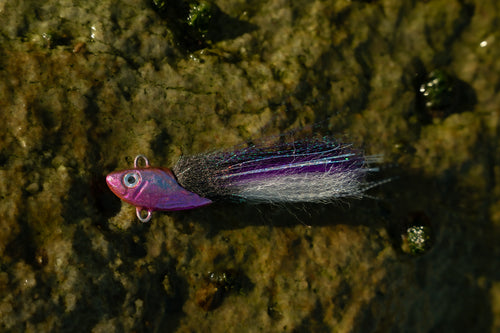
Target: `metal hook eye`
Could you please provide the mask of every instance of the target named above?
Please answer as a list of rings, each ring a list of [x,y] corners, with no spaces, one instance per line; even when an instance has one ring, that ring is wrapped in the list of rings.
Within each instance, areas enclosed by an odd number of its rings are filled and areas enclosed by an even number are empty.
[[[146,223],[150,221],[152,216],[152,210],[146,209],[148,210],[141,208],[143,207],[136,207],[136,214],[138,218],[141,222]],[[143,218],[142,211],[147,211],[147,215],[144,217]]]
[[[134,160],[134,168],[138,168],[138,161],[139,163],[140,159],[143,159],[145,163],[145,167],[148,168],[150,167],[149,162],[146,156],[142,155],[137,155]]]

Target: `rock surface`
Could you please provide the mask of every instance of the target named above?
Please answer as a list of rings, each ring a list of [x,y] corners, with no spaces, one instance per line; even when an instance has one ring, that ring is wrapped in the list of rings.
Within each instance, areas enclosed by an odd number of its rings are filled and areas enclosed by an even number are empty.
[[[0,176],[0,327],[2,331],[51,332],[193,331],[198,332],[294,332],[459,331],[496,332],[500,330],[500,108],[500,33],[498,29],[500,6],[495,0],[371,1],[214,1],[219,11],[188,43],[178,36],[187,18],[166,15],[148,1],[47,1],[21,0],[0,2]],[[146,154],[153,165],[172,166],[180,156],[228,147],[322,121],[337,133],[346,133],[369,154],[382,154],[393,167],[381,173],[382,177],[398,177],[369,193],[380,198],[326,205],[275,206],[219,203],[194,211],[154,214],[151,224],[138,223],[134,208],[118,200],[107,188],[103,177],[111,171],[130,167],[136,154]],[[422,103],[418,91],[433,70],[443,71],[458,84],[446,90],[462,102],[443,113],[428,109],[429,102]],[[418,255],[404,250],[405,231],[417,222],[432,232],[432,247]],[[226,278],[228,272],[239,272],[221,281],[206,280],[210,271]]]

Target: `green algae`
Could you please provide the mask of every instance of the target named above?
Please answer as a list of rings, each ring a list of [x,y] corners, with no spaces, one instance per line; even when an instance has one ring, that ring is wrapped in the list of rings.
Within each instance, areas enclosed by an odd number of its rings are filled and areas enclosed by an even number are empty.
[[[425,106],[428,108],[435,109],[433,108],[441,109],[449,107],[452,103],[453,97],[454,96],[453,89],[453,80],[447,73],[437,70],[430,73],[425,83],[421,84],[420,90],[425,100]]]
[[[407,235],[408,249],[410,253],[414,255],[418,255],[423,254],[429,250],[431,239],[431,231],[429,227],[421,226],[415,226],[407,229]]]
[[[5,128],[0,134],[0,326],[2,331],[267,331],[423,331],[440,330],[495,331],[499,329],[498,242],[500,224],[499,103],[498,3],[491,1],[385,1],[359,2],[339,1],[260,2],[252,4],[230,1],[213,2],[226,17],[191,25],[210,40],[190,49],[178,44],[178,31],[148,3],[136,1],[71,3],[22,1],[0,3],[0,71],[0,119]],[[180,155],[224,148],[324,120],[336,131],[347,133],[370,154],[384,154],[387,161],[398,165],[380,175],[399,177],[375,190],[380,200],[364,200],[347,204],[275,207],[220,203],[192,212],[156,213],[150,225],[137,222],[133,207],[119,202],[107,189],[103,177],[110,171],[130,167],[136,154],[145,154],[154,165],[172,166]],[[440,68],[465,83],[477,96],[466,108],[421,123],[415,115],[418,107],[417,77],[422,69]],[[400,253],[391,228],[411,211],[425,211],[432,223],[433,248],[414,258]],[[198,302],[215,288],[230,289],[231,278],[206,282],[206,272],[241,272],[250,287],[241,292],[226,292],[209,313]],[[186,24],[186,15],[177,18]]]

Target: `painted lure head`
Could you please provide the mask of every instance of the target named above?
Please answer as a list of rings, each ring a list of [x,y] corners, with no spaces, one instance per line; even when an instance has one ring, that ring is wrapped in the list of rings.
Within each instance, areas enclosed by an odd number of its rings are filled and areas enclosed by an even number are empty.
[[[186,190],[178,184],[174,175],[169,169],[163,168],[151,168],[146,157],[142,155],[138,155],[135,159],[133,169],[124,170],[111,173],[107,175],[106,180],[108,186],[114,194],[124,201],[135,206],[136,210],[137,216],[141,222],[148,222],[151,218],[152,212],[158,210],[171,211],[192,209],[210,204],[213,201]],[[142,158],[145,162],[145,167],[138,167],[138,162]],[[147,215],[143,216],[142,211],[147,211]]]

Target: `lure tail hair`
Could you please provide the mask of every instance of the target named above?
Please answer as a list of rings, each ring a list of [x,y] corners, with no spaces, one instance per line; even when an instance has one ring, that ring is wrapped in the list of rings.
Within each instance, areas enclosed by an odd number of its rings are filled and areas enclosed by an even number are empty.
[[[268,146],[252,145],[232,151],[222,151],[185,157],[181,157],[173,170],[179,184],[187,190],[207,198],[227,198],[238,201],[269,203],[304,202],[330,202],[340,198],[350,197],[361,198],[366,190],[375,184],[366,182],[367,173],[379,170],[369,165],[379,162],[380,156],[364,156],[363,152],[353,148],[351,144],[340,143],[328,137],[306,139],[290,142],[283,142]]]

